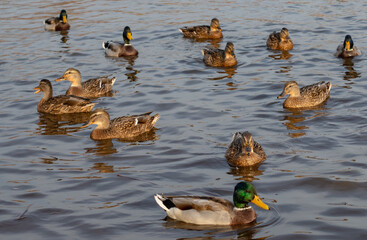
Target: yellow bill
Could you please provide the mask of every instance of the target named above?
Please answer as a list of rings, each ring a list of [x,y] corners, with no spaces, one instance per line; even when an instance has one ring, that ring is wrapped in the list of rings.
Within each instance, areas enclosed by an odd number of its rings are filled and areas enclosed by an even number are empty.
[[[55,80],[56,82],[60,81],[64,81],[65,80],[62,76],[61,78],[59,78]]]
[[[130,32],[128,33],[127,34],[127,38],[130,40],[134,39],[132,38],[132,34]]]
[[[32,88],[35,90],[38,90],[34,92],[36,94],[40,92],[41,91],[39,87]]]
[[[251,202],[253,203],[261,208],[266,209],[264,210],[268,210],[270,209],[269,206],[262,202],[260,198],[259,198],[256,194],[254,198]]]
[[[350,43],[351,42],[347,41],[345,43],[345,50],[350,50]]]
[[[62,16],[62,19],[63,23],[67,23],[67,17],[66,16]]]

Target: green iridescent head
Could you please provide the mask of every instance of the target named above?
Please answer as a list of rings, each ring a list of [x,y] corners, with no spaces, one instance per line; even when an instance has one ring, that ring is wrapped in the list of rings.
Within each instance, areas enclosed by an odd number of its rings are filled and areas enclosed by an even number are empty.
[[[248,203],[251,202],[262,208],[269,211],[269,207],[264,203],[263,203],[257,195],[256,189],[255,189],[254,185],[248,182],[239,182],[235,187],[233,195],[233,201],[236,208],[243,208],[248,207]]]
[[[126,44],[130,44],[130,40],[134,39],[132,37],[132,35],[131,30],[129,26],[127,26],[124,28],[123,35],[124,43]]]
[[[67,23],[67,15],[66,10],[62,9],[64,10],[61,10],[59,18],[63,23]]]

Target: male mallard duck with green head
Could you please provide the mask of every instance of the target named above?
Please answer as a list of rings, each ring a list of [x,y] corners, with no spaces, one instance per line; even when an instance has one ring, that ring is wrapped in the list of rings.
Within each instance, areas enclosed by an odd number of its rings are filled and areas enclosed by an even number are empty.
[[[199,196],[165,196],[157,194],[154,197],[158,205],[165,210],[167,214],[170,218],[193,224],[202,225],[241,225],[250,223],[256,220],[256,215],[255,210],[247,204],[251,202],[264,209],[269,211],[269,207],[261,201],[257,194],[255,187],[250,182],[240,182],[235,187],[233,195],[233,203],[225,199],[215,197]]]
[[[70,28],[70,24],[68,23],[67,14],[65,10],[63,10],[65,9],[61,10],[59,17],[53,17],[49,18],[44,21],[44,25],[46,30],[57,31],[69,30]]]
[[[355,46],[353,41],[350,35],[346,35],[345,38],[344,42],[338,46],[335,55],[338,57],[345,58],[357,56],[361,55],[361,51]]]
[[[212,18],[210,26],[204,25],[199,26],[187,27],[179,28],[179,31],[183,33],[184,37],[200,39],[216,39],[221,38],[223,37],[218,18]]]
[[[293,43],[289,36],[289,32],[287,28],[283,28],[282,27],[281,32],[274,32],[270,34],[267,40],[267,46],[269,49],[287,51],[293,49]]]
[[[89,123],[82,127],[86,127],[93,124],[98,126],[91,132],[90,137],[95,140],[111,139],[115,138],[126,139],[130,139],[138,136],[151,130],[160,117],[159,114],[153,115],[155,116],[150,116],[151,112],[146,113],[138,115],[124,116],[116,118],[111,121],[109,114],[105,110],[101,109],[96,109],[92,114],[90,118]]]
[[[324,102],[328,99],[330,95],[331,83],[329,82],[325,83],[324,81],[319,82],[311,85],[305,86],[300,89],[296,81],[290,81],[286,82],[282,93],[278,97],[278,99],[283,97],[289,94],[290,96],[283,102],[283,107],[288,108],[308,108],[318,106]]]
[[[232,141],[228,147],[225,156],[229,165],[236,167],[247,167],[255,165],[260,163],[266,160],[266,156],[265,152],[259,143],[255,142],[250,132],[246,132],[240,133],[242,132],[236,132],[233,136]]]
[[[234,46],[232,42],[228,42],[224,50],[220,49],[209,48],[205,49],[202,50],[203,58],[204,63],[210,66],[217,67],[228,67],[235,66],[237,63],[236,57],[234,53]]]
[[[124,43],[123,43],[116,41],[107,41],[102,43],[102,46],[105,50],[106,55],[108,56],[115,57],[132,56],[136,56],[138,55],[138,51],[129,43],[133,39],[132,36],[131,30],[129,26],[124,27],[123,36]]]
[[[66,95],[71,95],[88,98],[95,98],[99,97],[104,96],[112,91],[112,88],[115,82],[116,78],[99,77],[88,80],[84,82],[81,82],[81,75],[80,71],[74,68],[69,68],[64,72],[63,76],[54,81],[62,81],[66,80],[71,82],[71,86],[69,88],[66,92]]]
[[[91,103],[88,99],[75,96],[71,96],[61,95],[53,97],[52,85],[50,81],[46,79],[41,79],[39,86],[35,87],[34,90],[38,90],[34,93],[38,93],[42,91],[44,95],[38,104],[37,107],[38,112],[44,113],[57,114],[75,113],[84,112],[91,112],[96,103]]]

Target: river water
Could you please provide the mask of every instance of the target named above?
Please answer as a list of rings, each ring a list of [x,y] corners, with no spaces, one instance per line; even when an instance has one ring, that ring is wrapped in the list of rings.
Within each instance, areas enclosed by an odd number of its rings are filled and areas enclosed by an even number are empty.
[[[44,1],[1,1],[0,52],[1,147],[0,160],[0,239],[253,239],[366,239],[367,193],[367,148],[366,59],[367,1],[351,1],[209,1]],[[162,115],[154,131],[133,142],[118,140],[94,141],[88,137],[93,127],[80,128],[88,120],[89,114],[57,117],[39,114],[35,108],[41,97],[32,90],[44,77],[52,82],[55,95],[64,94],[70,83],[54,81],[69,67],[80,69],[83,80],[108,74],[117,78],[114,96],[96,99],[97,106],[106,109],[112,117],[153,111]],[[155,193],[210,195],[231,199],[234,185],[241,180],[253,181],[261,198],[271,207],[271,212],[254,207],[259,217],[255,224],[233,228],[201,227],[165,219],[165,214],[152,199]],[[295,80],[302,86],[321,81],[330,81],[333,86],[328,103],[320,108],[304,111],[291,111],[282,108],[283,99],[275,98],[281,93],[285,81]],[[230,168],[223,155],[235,131],[250,131],[266,152],[268,159],[257,168],[245,169]],[[202,63],[201,49],[210,46],[223,48],[229,40],[234,43],[238,67],[225,69],[207,67]],[[130,26],[134,39],[132,43],[139,52],[137,60],[107,58],[101,46],[104,40],[122,40],[121,33],[126,25]],[[183,38],[178,28],[187,25],[208,24],[214,16],[220,20],[224,38],[220,41],[195,41]],[[268,34],[287,26],[295,46],[287,53],[266,50],[265,44]],[[346,34],[350,34],[364,55],[350,60],[335,59],[333,53]],[[67,9],[71,30],[65,34],[44,31],[42,21],[48,17],[58,15],[61,9]]]

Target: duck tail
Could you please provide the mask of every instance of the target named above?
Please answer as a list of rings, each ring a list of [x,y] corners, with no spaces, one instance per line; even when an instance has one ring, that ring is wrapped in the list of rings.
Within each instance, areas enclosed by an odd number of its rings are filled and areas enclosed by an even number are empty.
[[[113,86],[116,80],[116,77],[113,77],[111,80],[111,86]]]
[[[179,28],[179,30],[182,34],[183,32],[182,28]]]
[[[106,42],[102,42],[102,46],[104,49],[108,48],[109,42],[108,41]]]
[[[154,115],[153,118],[152,125],[154,126],[157,121],[159,120],[160,116],[158,113]]]
[[[156,194],[154,197],[157,203],[160,207],[166,211],[169,211],[170,208],[175,207],[176,207],[174,203],[170,200],[169,199],[162,196],[163,195]]]

